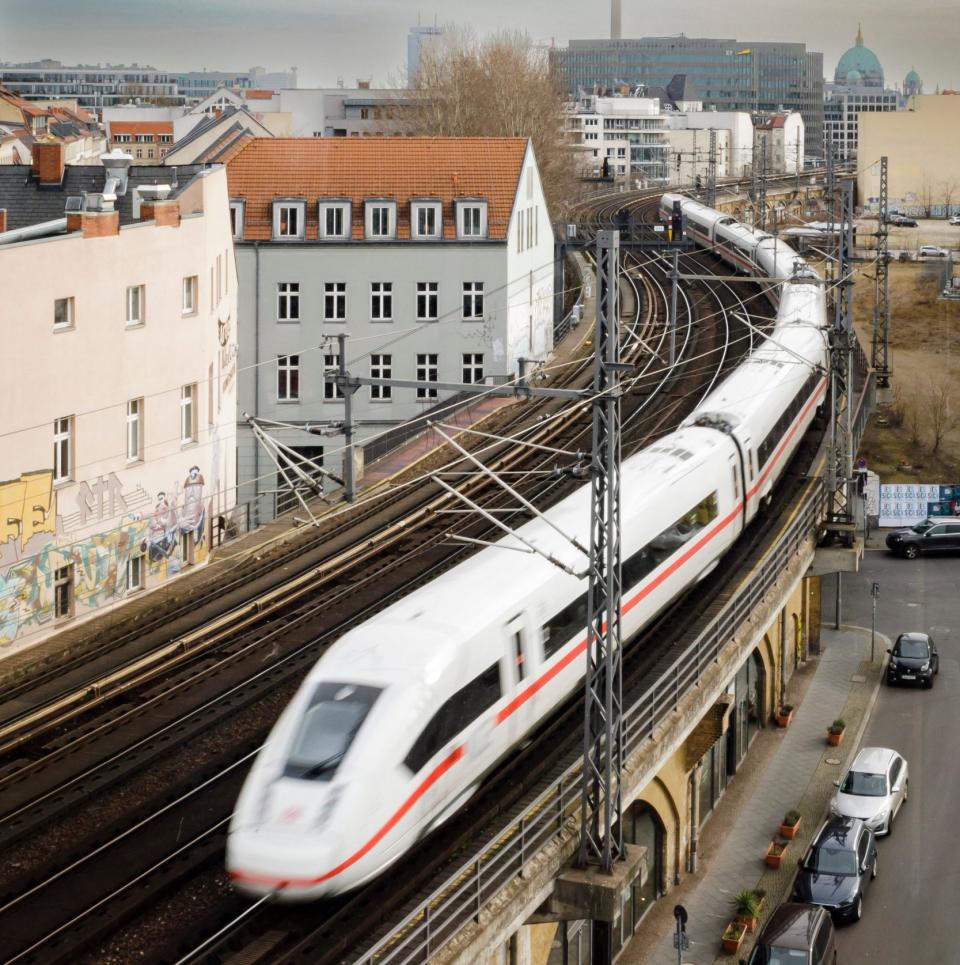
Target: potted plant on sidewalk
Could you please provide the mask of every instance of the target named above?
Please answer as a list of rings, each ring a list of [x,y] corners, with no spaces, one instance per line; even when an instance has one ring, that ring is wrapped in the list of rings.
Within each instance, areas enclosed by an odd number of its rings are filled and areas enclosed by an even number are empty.
[[[778,726],[785,729],[792,722],[794,714],[794,706],[786,703],[781,705],[776,715],[776,721]]]
[[[790,809],[785,814],[779,829],[781,836],[788,839],[793,839],[797,834],[801,821],[801,813],[795,809]]]
[[[766,853],[765,859],[768,866],[774,869],[779,869],[784,859],[789,841],[772,841]]]
[[[735,954],[739,951],[747,933],[746,925],[740,921],[737,920],[729,922],[722,935],[722,946],[725,953],[730,954]]]
[[[757,891],[747,889],[737,894],[732,900],[737,920],[747,927],[747,931],[751,933],[756,929],[760,915],[762,898]]]
[[[846,728],[845,720],[837,718],[828,728],[827,739],[830,746],[839,746],[842,742]]]

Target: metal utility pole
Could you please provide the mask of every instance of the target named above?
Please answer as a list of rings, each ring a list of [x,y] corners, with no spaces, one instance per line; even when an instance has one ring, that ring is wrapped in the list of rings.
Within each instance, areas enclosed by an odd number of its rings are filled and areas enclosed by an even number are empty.
[[[714,127],[709,130],[709,149],[707,179],[706,194],[706,203],[708,207],[715,208],[716,204],[717,148],[717,131]]]
[[[761,231],[766,231],[767,211],[766,189],[767,171],[766,137],[761,135],[759,141],[761,153],[760,157],[759,174],[758,206],[759,218],[759,227]]]
[[[669,363],[671,367],[675,364],[676,358],[677,311],[679,268],[679,252],[675,249],[673,253],[673,258],[671,274],[671,303],[669,323],[670,328],[669,333]]]
[[[889,300],[888,175],[887,155],[880,158],[880,180],[877,243],[877,260],[875,266],[875,297],[872,338],[871,365],[876,372],[877,384],[878,388],[888,388],[890,383],[889,346],[890,304]]]
[[[825,199],[827,212],[828,238],[828,245],[831,250],[835,250],[835,222],[836,186],[834,163],[833,145],[831,139],[827,139],[825,144],[826,154],[826,195]],[[832,284],[834,273],[834,261],[828,258],[825,269],[825,280],[827,285],[828,299],[828,304],[832,304],[835,297]]]
[[[602,231],[597,234],[596,273],[598,290],[594,360],[593,442],[591,460],[591,531],[588,594],[587,661],[585,688],[584,770],[582,788],[580,866],[598,865],[607,873],[624,854],[621,814],[621,787],[623,748],[622,721],[621,609],[620,398],[619,316],[618,297],[619,232]]]
[[[344,396],[344,420],[343,427],[345,448],[343,463],[344,497],[347,502],[354,501],[356,494],[355,469],[353,439],[352,399],[360,384],[349,377],[346,360],[346,333],[338,333],[338,384]]]

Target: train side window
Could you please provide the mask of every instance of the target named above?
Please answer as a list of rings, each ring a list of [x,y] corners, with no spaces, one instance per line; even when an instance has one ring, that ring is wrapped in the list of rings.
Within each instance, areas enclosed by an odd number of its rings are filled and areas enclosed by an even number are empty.
[[[556,614],[545,623],[542,629],[543,639],[544,659],[548,659],[580,632],[585,630],[587,619],[587,594],[585,593]]]
[[[733,480],[733,490],[735,498],[739,498],[739,481],[737,471],[735,466],[732,466],[731,468]]]
[[[413,773],[417,773],[441,748],[499,700],[502,695],[499,664],[498,660],[449,698],[434,715],[416,740],[405,758],[404,763]]]
[[[517,674],[518,681],[522,681],[525,675],[522,632],[519,629],[512,634],[513,646],[513,653]]]

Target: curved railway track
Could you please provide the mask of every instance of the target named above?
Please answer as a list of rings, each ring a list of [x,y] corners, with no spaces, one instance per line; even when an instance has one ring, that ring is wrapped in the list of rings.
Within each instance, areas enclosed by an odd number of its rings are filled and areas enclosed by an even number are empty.
[[[223,639],[200,659],[185,651],[179,666],[131,687],[121,703],[112,695],[93,712],[43,737],[23,740],[0,761],[0,787],[6,812],[0,830],[9,860],[0,873],[0,949],[14,961],[48,961],[76,957],[79,948],[98,948],[93,958],[102,961],[123,922],[155,905],[158,896],[177,886],[184,895],[207,875],[216,894],[223,881],[217,868],[225,825],[241,778],[242,762],[258,745],[304,669],[313,663],[327,642],[370,609],[406,591],[462,557],[466,550],[446,545],[446,534],[455,527],[464,535],[486,534],[483,522],[445,515],[446,501],[432,494],[377,542],[362,533],[358,550],[329,554],[320,572],[298,577],[282,602],[274,597],[212,630]],[[745,351],[744,339],[734,335],[722,297],[716,310],[692,303],[684,311],[678,366],[668,374],[660,358],[667,333],[663,314],[651,309],[665,295],[658,280],[650,280],[642,300],[651,308],[643,327],[632,321],[625,351],[643,359],[624,404],[625,448],[636,447],[675,424],[704,388]],[[525,487],[524,495],[547,505],[577,484],[566,475],[555,473],[556,454],[526,447],[518,452],[498,443],[484,457]],[[583,448],[585,419],[545,404],[541,422],[526,441],[568,452]],[[215,931],[243,904],[230,894],[198,925],[184,921],[183,929]],[[480,820],[483,796],[446,833],[466,839]],[[486,491],[480,479],[466,477],[473,498],[492,508],[507,509],[502,493]],[[346,935],[369,932],[351,913],[335,946],[346,948]],[[537,769],[527,761],[526,781],[514,782],[519,791],[551,767],[546,757]],[[182,935],[168,939],[165,950],[151,943],[161,959],[185,947]],[[420,861],[421,876],[407,877],[411,889],[437,869]],[[202,744],[203,753],[186,764],[181,748]],[[257,910],[243,917],[244,927],[264,928]],[[343,906],[374,900],[365,890]],[[376,555],[379,569],[362,571],[359,566]],[[388,588],[384,576],[403,571],[404,577]],[[694,324],[715,314],[723,320],[716,326]],[[222,939],[243,943],[242,931]],[[318,634],[314,624],[321,613],[325,629]],[[317,576],[332,578],[318,590]],[[301,931],[286,932],[310,944]],[[502,791],[493,810],[503,811]],[[712,355],[713,372],[702,372]]]

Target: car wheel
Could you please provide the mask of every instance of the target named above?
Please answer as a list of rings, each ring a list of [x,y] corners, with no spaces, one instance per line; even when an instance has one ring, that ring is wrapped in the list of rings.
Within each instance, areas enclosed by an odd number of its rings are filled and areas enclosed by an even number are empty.
[[[934,681],[932,674],[929,678],[923,681],[923,685],[924,689],[932,689]]]
[[[878,865],[878,857],[879,856],[875,855],[872,864],[870,877],[872,881],[877,877]]]
[[[904,550],[904,556],[910,560],[916,559],[921,554],[918,546],[910,544],[906,546]]]
[[[856,901],[853,911],[852,920],[857,922],[861,920],[862,916],[862,895],[858,895]]]
[[[906,803],[909,793],[909,779],[905,783],[904,790],[903,799],[902,803]]]

